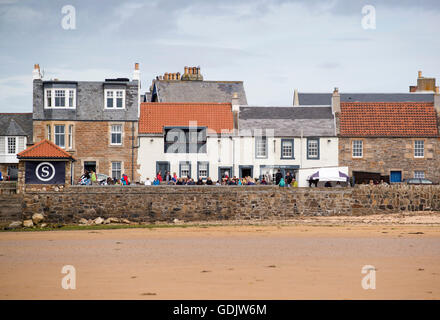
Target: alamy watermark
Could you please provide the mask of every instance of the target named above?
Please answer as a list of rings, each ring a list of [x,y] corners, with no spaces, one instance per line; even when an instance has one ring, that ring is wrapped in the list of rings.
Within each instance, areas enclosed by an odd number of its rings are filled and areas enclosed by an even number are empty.
[[[76,10],[74,6],[70,5],[66,5],[62,7],[61,12],[64,16],[63,16],[61,21],[61,25],[64,30],[75,30],[76,28]]]
[[[362,267],[362,271],[361,272],[362,274],[366,274],[362,279],[361,284],[363,289],[366,290],[372,289],[376,289],[376,269],[374,266],[370,265],[366,265]]]
[[[366,5],[362,7],[362,16],[363,14],[361,21],[362,28],[366,30],[371,29],[376,29],[376,10],[374,6],[372,5]]]
[[[61,271],[62,274],[66,274],[62,279],[61,284],[62,288],[66,290],[75,290],[76,288],[76,270],[74,266],[70,265],[64,265]]]

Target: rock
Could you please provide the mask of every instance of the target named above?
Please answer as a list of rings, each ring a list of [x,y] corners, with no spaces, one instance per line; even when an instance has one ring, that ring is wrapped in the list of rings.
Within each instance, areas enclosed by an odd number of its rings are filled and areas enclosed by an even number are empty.
[[[88,208],[90,209],[86,209],[84,213],[85,215],[90,216],[96,216],[96,210],[93,208]]]
[[[93,222],[95,225],[99,225],[104,223],[104,219],[100,217],[99,217],[95,219],[94,218]]]
[[[174,225],[175,224],[181,224],[185,221],[181,220],[180,220],[176,218],[173,220]]]
[[[79,220],[79,224],[88,224],[88,220],[84,218],[82,218]]]
[[[110,217],[111,218],[106,218],[108,219],[104,220],[104,224],[118,223],[120,222],[118,218]]]
[[[30,228],[34,226],[33,222],[30,218],[29,220],[24,220],[23,222],[23,226],[27,228]]]
[[[127,219],[121,219],[120,223],[121,222],[127,224],[128,224],[132,223]]]
[[[20,221],[14,221],[9,224],[9,228],[17,228],[22,226],[24,224]]]
[[[48,226],[47,225],[46,223],[42,223],[40,226],[40,228],[44,228]]]
[[[36,214],[33,214],[32,219],[33,223],[36,224],[37,224],[44,220],[44,218],[43,214],[38,213],[34,213]]]

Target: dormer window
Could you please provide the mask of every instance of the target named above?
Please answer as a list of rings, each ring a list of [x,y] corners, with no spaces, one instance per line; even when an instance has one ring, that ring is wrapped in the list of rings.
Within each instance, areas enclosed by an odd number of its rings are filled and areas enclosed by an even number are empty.
[[[125,90],[117,89],[106,89],[104,90],[105,98],[105,108],[108,109],[124,109],[125,107]]]
[[[45,89],[45,108],[76,108],[76,89],[52,88],[48,89]]]

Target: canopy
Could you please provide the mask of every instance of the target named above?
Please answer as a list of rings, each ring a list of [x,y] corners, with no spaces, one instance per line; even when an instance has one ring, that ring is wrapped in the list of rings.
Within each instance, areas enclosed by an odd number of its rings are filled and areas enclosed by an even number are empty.
[[[310,176],[310,178],[315,179],[313,180],[319,179],[319,181],[339,181],[344,182],[348,181],[349,176],[337,169],[339,168],[322,168]]]

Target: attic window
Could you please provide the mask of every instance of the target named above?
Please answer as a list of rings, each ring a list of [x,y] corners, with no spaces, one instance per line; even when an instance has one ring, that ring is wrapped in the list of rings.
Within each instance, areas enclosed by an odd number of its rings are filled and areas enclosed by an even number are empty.
[[[76,89],[55,88],[45,89],[44,108],[76,108]]]
[[[125,107],[125,90],[119,89],[106,89],[104,90],[105,100],[105,109],[124,109]]]

